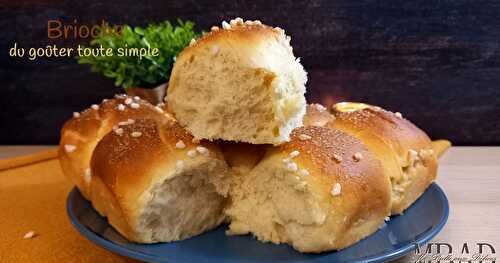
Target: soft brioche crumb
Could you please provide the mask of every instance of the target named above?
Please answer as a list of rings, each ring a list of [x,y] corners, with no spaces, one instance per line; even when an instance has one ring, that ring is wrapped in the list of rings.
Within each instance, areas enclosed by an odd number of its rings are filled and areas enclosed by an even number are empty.
[[[217,176],[223,173],[223,163],[219,161],[204,159],[196,160],[176,160],[176,175],[160,183],[154,185],[147,194],[153,197],[144,207],[140,216],[138,228],[147,242],[148,243],[161,242],[165,242],[185,239],[202,233],[215,227],[221,223],[225,217],[222,211],[224,202],[224,198],[216,192],[215,186],[211,183],[212,178]]]
[[[316,246],[324,241],[322,237],[311,239],[312,236],[317,236],[317,230],[311,226],[319,226],[325,222],[327,215],[317,202],[314,195],[310,192],[308,183],[300,177],[290,175],[291,171],[276,158],[272,158],[262,162],[243,178],[240,188],[242,192],[234,195],[235,200],[226,212],[232,220],[227,233],[231,235],[236,235],[252,233],[258,240],[277,244],[284,243],[289,243],[301,251]],[[311,225],[310,232],[306,234],[302,225]]]
[[[169,107],[181,125],[185,126],[196,138],[212,140],[219,139],[257,144],[279,144],[290,139],[289,135],[294,128],[302,125],[302,120],[305,113],[305,84],[308,77],[302,66],[296,59],[286,37],[283,32],[277,32],[272,28],[261,25],[259,21],[254,21],[251,26],[245,24],[238,19],[234,19],[232,23],[222,22],[222,30],[216,30],[197,40],[196,44],[183,50],[179,55],[172,71],[167,92]]]

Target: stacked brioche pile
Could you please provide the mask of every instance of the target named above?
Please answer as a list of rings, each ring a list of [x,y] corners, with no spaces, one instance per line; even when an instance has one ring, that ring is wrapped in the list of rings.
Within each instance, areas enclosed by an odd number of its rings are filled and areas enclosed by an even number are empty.
[[[335,104],[332,113],[320,104],[306,105],[305,96],[306,73],[293,52],[283,29],[266,26],[257,21],[246,21],[238,18],[213,28],[210,33],[191,43],[178,57],[172,72],[165,105],[154,106],[139,98],[120,95],[75,115],[65,125],[61,133],[60,159],[63,170],[100,214],[107,217],[111,225],[129,240],[141,243],[166,242],[188,238],[213,228],[225,221],[229,222],[228,234],[252,234],[262,241],[289,244],[301,252],[319,252],[344,248],[375,232],[388,216],[401,213],[417,199],[435,178],[437,162],[428,136],[400,115],[370,105],[349,103]]]

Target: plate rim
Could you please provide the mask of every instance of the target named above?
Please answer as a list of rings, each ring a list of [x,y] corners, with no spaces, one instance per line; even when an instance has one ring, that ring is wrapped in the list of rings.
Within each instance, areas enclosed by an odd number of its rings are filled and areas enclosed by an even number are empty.
[[[72,225],[85,237],[93,243],[110,251],[126,257],[144,261],[172,263],[178,263],[145,253],[128,249],[122,246],[100,236],[89,229],[85,225],[80,224],[74,211],[71,200],[75,198],[76,192],[80,190],[73,186],[66,199],[66,211]],[[424,195],[432,186],[440,196],[443,204],[443,213],[438,223],[429,230],[421,237],[410,244],[404,246],[382,255],[377,255],[356,259],[356,262],[368,262],[372,263],[385,262],[397,259],[409,253],[413,249],[415,248],[415,244],[422,245],[426,243],[436,236],[444,227],[446,225],[449,215],[449,202],[447,196],[437,183],[433,182],[423,193]]]
[[[432,187],[436,189],[441,198],[443,205],[443,214],[439,221],[439,223],[432,227],[425,235],[411,243],[398,249],[397,249],[390,253],[383,255],[377,255],[369,257],[360,258],[359,261],[362,262],[368,262],[372,263],[385,262],[397,259],[402,257],[406,255],[411,252],[411,250],[415,248],[415,244],[418,244],[420,246],[427,243],[439,233],[443,229],[446,224],[448,220],[449,214],[449,203],[448,199],[446,195],[442,189],[437,183],[433,182],[426,190],[425,190],[423,194]]]

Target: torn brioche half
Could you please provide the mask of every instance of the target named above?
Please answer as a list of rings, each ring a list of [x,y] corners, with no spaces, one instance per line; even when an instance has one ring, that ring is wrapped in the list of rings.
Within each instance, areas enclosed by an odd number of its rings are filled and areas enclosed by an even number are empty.
[[[437,157],[433,150],[432,144],[427,134],[397,112],[395,113],[381,109],[380,107],[357,103],[344,102],[333,106],[334,121],[327,123],[327,127],[341,130],[361,140],[368,148],[381,162],[386,174],[390,177],[392,184],[392,214],[400,214],[418,199],[436,177],[437,171]]]
[[[246,234],[251,233],[261,241],[268,242],[289,244],[301,252],[320,252],[344,248],[353,244],[376,231],[390,213],[391,191],[389,178],[385,175],[380,163],[359,140],[340,131],[322,127],[310,126],[295,129],[291,136],[291,141],[278,147],[269,147],[265,156],[249,174],[245,176],[238,189],[239,193],[233,196],[234,200],[226,210],[231,221],[228,234]]]
[[[288,140],[291,131],[302,124],[306,104],[304,95],[307,75],[299,61],[294,55],[290,43],[290,39],[281,28],[273,28],[262,24],[258,21],[245,21],[236,18],[229,23],[224,22],[222,28],[213,27],[211,32],[190,44],[177,57],[172,72],[167,93],[169,107],[181,125],[185,126],[196,138],[212,140],[219,139],[256,144],[279,144]]]
[[[66,177],[77,186],[84,197],[89,198],[90,194],[88,177],[90,173],[90,160],[95,147],[102,137],[114,129],[120,131],[122,126],[133,122],[137,119],[145,118],[160,119],[173,119],[171,115],[167,112],[163,105],[154,106],[148,102],[137,97],[132,97],[124,95],[116,95],[115,98],[103,100],[102,104],[95,104],[82,112],[75,112],[72,118],[65,123],[61,131],[61,137],[59,147],[59,159],[62,170]]]
[[[92,155],[90,184],[91,192],[90,200],[95,209],[102,215],[108,218],[109,223],[130,241],[145,243],[166,242],[185,239],[212,229],[220,224],[224,219],[223,208],[226,200],[217,191],[213,182],[227,173],[227,166],[218,147],[210,143],[192,143],[193,137],[174,121],[144,119],[123,127],[123,133],[110,132],[99,142]]]

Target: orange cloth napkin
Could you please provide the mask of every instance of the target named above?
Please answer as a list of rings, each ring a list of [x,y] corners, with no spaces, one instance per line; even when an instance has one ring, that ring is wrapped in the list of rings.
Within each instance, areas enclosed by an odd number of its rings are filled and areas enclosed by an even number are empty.
[[[25,158],[20,162],[19,157],[15,158],[16,165],[7,164],[13,168],[0,171],[0,262],[134,262],[134,261],[112,253],[94,244],[82,236],[71,224],[66,213],[66,198],[72,186],[63,175],[59,165],[59,160],[53,158],[42,162],[35,158]],[[37,234],[32,239],[23,239],[24,235],[29,231],[33,231]],[[42,154],[46,158],[47,152]],[[2,160],[1,164],[7,161]]]
[[[8,169],[14,168],[39,162],[51,159],[57,158],[58,154],[56,146],[52,149],[37,152],[33,154],[16,157],[5,159],[0,159],[0,171]]]

